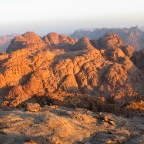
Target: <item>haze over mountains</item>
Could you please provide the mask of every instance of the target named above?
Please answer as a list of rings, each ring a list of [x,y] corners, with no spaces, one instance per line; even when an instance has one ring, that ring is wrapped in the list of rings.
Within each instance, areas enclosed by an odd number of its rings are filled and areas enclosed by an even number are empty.
[[[144,26],[142,26],[141,25],[140,30],[144,31]]]

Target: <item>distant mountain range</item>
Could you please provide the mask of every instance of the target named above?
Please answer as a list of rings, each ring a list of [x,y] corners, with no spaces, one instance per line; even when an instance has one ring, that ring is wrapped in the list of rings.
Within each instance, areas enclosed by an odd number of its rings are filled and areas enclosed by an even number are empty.
[[[124,42],[124,43],[128,45],[132,45],[136,51],[143,49],[144,49],[144,31],[143,33],[142,29],[144,29],[144,28],[141,27],[141,30],[136,26],[137,27],[125,28],[110,28],[94,29],[81,29],[77,30],[72,34],[69,36],[76,38],[88,37],[90,39],[95,39],[100,37],[107,33],[114,33],[119,35]]]
[[[142,27],[138,28],[144,32],[144,26],[140,26]]]
[[[6,35],[0,36],[0,52],[6,52],[6,50],[10,44],[11,40],[16,36],[19,34],[12,34],[10,35]]]
[[[109,33],[114,33],[119,35],[126,45],[132,45],[136,51],[138,51],[142,49],[144,49],[144,26],[139,28],[136,26],[137,27],[125,28],[105,28],[97,29],[99,28],[91,29],[81,29],[77,30],[72,34],[69,36],[71,37],[79,39],[83,37],[88,37],[90,40],[97,39],[103,36],[104,34]],[[18,34],[10,34],[12,35],[8,35],[0,36],[0,53],[2,52],[6,52],[7,49],[10,44],[12,39],[16,36],[18,36]],[[61,43],[61,47],[60,45],[55,45],[56,48],[58,46],[59,48],[62,47],[66,49],[65,44],[66,43]],[[46,36],[43,38],[46,44],[48,43]],[[52,33],[54,36],[52,37],[57,37],[56,34]],[[67,36],[67,42],[69,38]],[[70,43],[69,47],[71,45]],[[55,49],[54,49],[55,51],[57,50]],[[51,48],[53,47],[52,45]],[[63,39],[65,39],[64,37]],[[63,38],[63,35],[62,36]],[[51,40],[50,41],[51,43]],[[72,41],[73,43],[73,40]],[[59,53],[59,50],[58,51]]]

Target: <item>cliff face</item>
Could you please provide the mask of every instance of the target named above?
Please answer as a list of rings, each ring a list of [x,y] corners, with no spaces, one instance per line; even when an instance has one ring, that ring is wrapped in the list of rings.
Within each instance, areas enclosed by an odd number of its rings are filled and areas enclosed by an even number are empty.
[[[142,49],[144,49],[144,32],[140,30],[136,27],[132,27],[128,29],[126,28],[122,29],[116,28],[110,28],[112,29],[105,28],[101,29],[89,30],[76,30],[72,35],[71,33],[71,37],[74,37],[80,39],[78,38],[85,37],[89,37],[91,39],[95,39],[103,36],[104,34],[109,33],[114,33],[119,35],[126,45],[132,45],[136,51],[138,51]]]
[[[0,82],[1,106],[8,107],[22,106],[26,101],[36,101],[42,104],[52,104],[61,105],[69,107],[80,107],[97,110],[114,111],[114,106],[116,111],[121,113],[129,111],[133,112],[133,108],[137,111],[143,111],[144,101],[143,103],[144,95],[144,83],[143,64],[138,62],[143,60],[143,51],[135,52],[132,46],[126,46],[117,34],[107,34],[97,40],[90,40],[87,38],[83,38],[78,41],[68,37],[62,37],[57,34],[50,34],[45,37],[45,42],[34,33],[27,33],[14,39],[6,52],[10,54],[0,54]],[[50,52],[49,49],[61,46],[60,42],[64,48],[64,44],[71,46],[62,54],[55,54],[54,52]],[[133,107],[137,103],[141,103],[140,107]]]

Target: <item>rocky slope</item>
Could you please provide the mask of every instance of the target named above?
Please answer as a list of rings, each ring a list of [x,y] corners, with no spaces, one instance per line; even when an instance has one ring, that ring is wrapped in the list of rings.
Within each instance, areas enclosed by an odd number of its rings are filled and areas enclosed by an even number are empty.
[[[0,110],[0,143],[3,144],[98,144],[143,144],[144,140],[144,126],[143,119],[139,117],[133,117],[132,119],[128,119],[121,117],[119,117],[113,114],[107,113],[98,113],[89,111],[85,109],[73,109],[55,106],[46,106],[41,108],[41,110],[34,112],[30,111],[26,111],[23,109],[7,111]]]
[[[138,27],[130,27],[132,28],[127,29],[129,28],[118,29],[120,28],[112,28],[110,29],[106,28],[90,30],[76,30],[72,35],[71,33],[71,37],[74,37],[80,39],[78,38],[85,37],[89,37],[91,39],[95,39],[103,36],[104,34],[109,33],[114,33],[119,35],[125,43],[125,44],[130,45],[131,45],[135,48],[134,49],[138,51],[139,50],[144,49],[144,32],[138,29]]]
[[[63,43],[65,40],[56,34],[51,34],[49,35],[55,35],[58,39],[54,41],[49,37],[50,42],[49,46],[37,35],[31,31],[21,36],[14,38],[7,51],[10,54],[1,54],[0,57],[0,103],[2,107],[14,107],[18,106],[22,107],[27,101],[37,102],[41,104],[51,104],[60,105],[68,107],[81,107],[97,111],[98,110],[116,113],[123,113],[126,115],[133,115],[133,113],[139,112],[143,113],[144,109],[144,76],[143,72],[144,68],[143,63],[143,51],[135,52],[132,46],[126,46],[117,34],[107,34],[97,40],[90,40],[87,38],[83,38],[78,41],[72,38],[66,37],[66,45],[72,45],[63,54],[59,53],[50,52],[48,47],[54,46],[54,44]],[[135,105],[140,105],[137,107],[133,106]]]
[[[0,36],[0,54],[2,52],[6,52],[6,50],[10,44],[12,39],[19,34],[12,34],[10,35]]]

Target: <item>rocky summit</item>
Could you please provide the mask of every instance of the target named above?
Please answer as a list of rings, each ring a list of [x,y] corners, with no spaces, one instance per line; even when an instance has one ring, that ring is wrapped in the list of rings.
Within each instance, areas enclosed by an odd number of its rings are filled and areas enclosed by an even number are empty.
[[[126,127],[131,124],[128,122],[125,127],[118,126],[120,117],[123,116],[122,121],[126,121],[128,116],[131,122],[131,118],[136,117],[136,119],[140,119],[144,117],[144,51],[135,51],[133,47],[124,43],[119,36],[113,33],[106,34],[98,39],[90,39],[85,37],[78,40],[65,35],[60,35],[57,33],[50,33],[42,38],[33,32],[28,32],[20,36],[16,36],[12,41],[6,52],[0,54],[0,104],[2,111],[0,111],[2,116],[0,120],[0,126],[2,123],[2,131],[0,133],[0,137],[2,140],[4,134],[7,140],[3,139],[2,143],[9,143],[7,142],[18,143],[18,138],[19,136],[23,143],[40,143],[43,138],[44,143],[88,143],[86,144],[99,142],[104,143],[124,143],[137,142],[131,138],[142,139],[139,143],[143,143],[143,130],[138,130],[134,127]],[[18,129],[17,125],[27,125],[28,133],[22,127]],[[96,121],[103,121],[107,121],[98,127]],[[101,111],[103,116],[92,116],[98,114],[96,113]],[[42,107],[53,107],[53,109],[45,109]],[[75,110],[80,108],[84,109],[84,111],[79,110],[75,112]],[[49,128],[44,130],[46,132],[41,132],[44,127]],[[7,133],[11,131],[15,132],[12,135]],[[74,111],[74,116],[70,115],[71,111]],[[134,135],[130,133],[131,129],[134,131]],[[95,114],[88,114],[89,110]],[[9,117],[10,122],[5,121]],[[37,135],[36,133],[37,127],[39,131]],[[57,111],[56,107],[61,107]],[[25,109],[30,112],[25,113]],[[143,127],[143,123],[140,123],[141,127]],[[120,133],[122,134],[118,140],[118,138]],[[18,120],[13,120],[14,118],[18,118]],[[100,132],[96,131],[101,128]],[[7,110],[11,110],[10,114]],[[112,124],[112,128],[108,126]],[[64,131],[68,131],[64,135]],[[135,137],[136,134],[140,137]],[[4,126],[6,122],[6,129]],[[71,109],[69,113],[69,108]]]
[[[21,49],[28,48],[26,49],[31,49],[33,52],[36,48],[37,49],[41,50],[40,49],[45,47],[45,44],[38,35],[33,32],[28,32],[20,36],[16,36],[12,41],[10,45],[6,51],[8,53],[9,53],[16,50]]]

